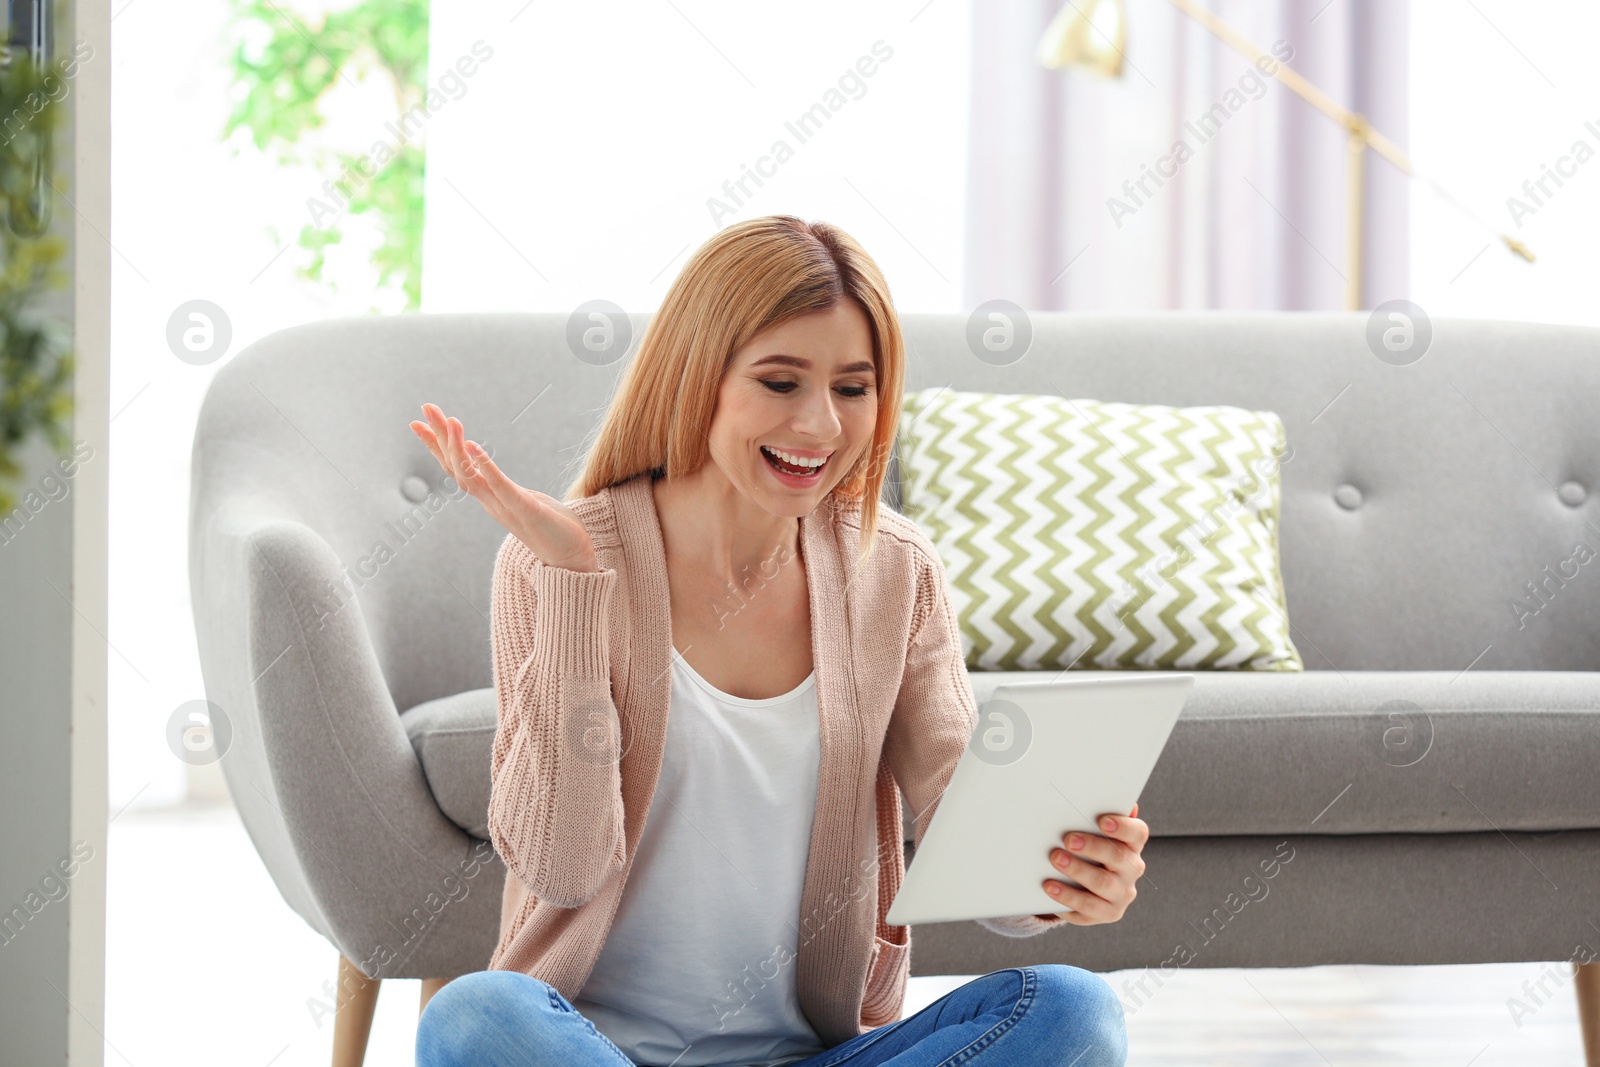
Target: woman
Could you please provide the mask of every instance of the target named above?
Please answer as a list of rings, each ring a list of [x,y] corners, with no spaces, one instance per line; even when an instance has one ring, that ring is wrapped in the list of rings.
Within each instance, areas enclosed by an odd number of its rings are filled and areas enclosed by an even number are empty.
[[[508,531],[494,566],[491,627],[499,721],[492,754],[491,838],[508,867],[499,943],[487,969],[447,983],[419,1020],[417,1064],[878,1066],[1124,1063],[1126,1037],[1120,1004],[1100,977],[1066,964],[1011,968],[979,977],[902,1021],[910,931],[883,921],[903,875],[901,790],[912,808],[919,842],[978,717],[946,578],[933,546],[914,523],[877,503],[902,400],[904,346],[886,282],[856,241],[832,226],[776,215],[726,227],[699,249],[670,288],[619,388],[566,502],[516,485],[433,404],[412,427],[437,459]],[[1044,880],[1063,912],[980,921],[1006,936],[1119,920],[1134,896],[1147,830],[1135,811],[1101,820],[1106,835],[1066,835],[1051,861],[1085,888]]]

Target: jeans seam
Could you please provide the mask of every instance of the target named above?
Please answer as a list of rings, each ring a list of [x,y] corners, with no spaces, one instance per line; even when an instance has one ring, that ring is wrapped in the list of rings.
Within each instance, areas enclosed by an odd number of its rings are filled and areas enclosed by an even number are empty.
[[[575,1007],[564,1001],[559,991],[552,984],[546,983],[552,1010],[575,1015],[616,1055],[621,1062],[629,1067],[637,1067],[633,1060],[595,1026],[593,1021]]]
[[[820,1063],[817,1067],[833,1067],[849,1058],[853,1058],[862,1051],[875,1045],[892,1030],[897,1029],[906,1019],[900,1019],[867,1032],[872,1035],[872,1040],[866,1041],[846,1052],[841,1052],[834,1057]]]
[[[984,1033],[940,1063],[936,1067],[953,1067],[970,1059],[991,1045],[1003,1034],[1013,1028],[1031,1005],[1036,991],[1037,977],[1032,967],[1011,968],[1023,976],[1024,988],[1011,1014]]]
[[[1010,968],[1023,976],[1024,988],[1011,1014],[967,1045],[933,1067],[952,1067],[969,1059],[990,1045],[1004,1033],[1013,1027],[1033,1001],[1037,983],[1037,975],[1031,967]],[[855,1056],[876,1043],[907,1020],[901,1019],[878,1028],[874,1033],[873,1039],[820,1063],[816,1067],[833,1067]]]

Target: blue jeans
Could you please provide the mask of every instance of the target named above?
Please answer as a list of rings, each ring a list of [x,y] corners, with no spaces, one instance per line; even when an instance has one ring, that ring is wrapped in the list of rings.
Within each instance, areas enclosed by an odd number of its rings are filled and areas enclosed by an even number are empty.
[[[944,1067],[972,1063],[977,1067],[1121,1067],[1125,1062],[1127,1039],[1121,1003],[1105,981],[1096,974],[1070,965],[1048,964],[1000,970],[975,978],[909,1017],[876,1028],[787,1067]],[[446,984],[429,1002],[418,1022],[416,1067],[637,1067],[554,987],[534,977],[507,969],[468,973]]]

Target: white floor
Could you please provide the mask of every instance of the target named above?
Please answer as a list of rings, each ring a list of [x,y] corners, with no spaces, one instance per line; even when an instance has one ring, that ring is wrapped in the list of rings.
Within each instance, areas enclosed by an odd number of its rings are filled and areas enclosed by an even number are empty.
[[[335,951],[282,902],[232,808],[125,811],[110,826],[106,1056],[107,1067],[325,1067],[331,1061],[332,1019],[314,1012],[335,972]],[[1340,966],[1291,970],[1196,970],[1179,974],[1149,997],[1125,992],[1132,1066],[1226,1064],[1230,1067],[1361,1064],[1582,1067],[1581,1047],[1570,984],[1517,1027],[1505,1003],[1545,969],[1539,964],[1406,968]],[[367,1063],[375,1067],[411,1065],[419,989],[417,981],[390,981],[380,997]],[[965,978],[914,978],[905,1011],[917,1011]],[[1135,972],[1113,972],[1105,976],[1118,991]]]

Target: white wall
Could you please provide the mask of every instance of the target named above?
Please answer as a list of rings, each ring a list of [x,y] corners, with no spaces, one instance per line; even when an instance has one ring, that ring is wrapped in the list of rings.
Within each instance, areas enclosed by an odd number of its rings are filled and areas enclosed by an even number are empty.
[[[424,310],[568,310],[589,299],[608,299],[629,310],[653,310],[694,247],[735,219],[783,213],[835,223],[857,238],[884,269],[900,311],[959,310],[967,87],[967,3],[959,0],[754,5],[723,0],[635,0],[601,5],[507,2],[434,6],[431,51],[435,77],[480,39],[493,53],[465,82],[467,89],[429,120]],[[784,124],[821,101],[878,41],[890,57],[839,98],[824,127],[803,143]],[[781,139],[795,152],[727,215],[717,219],[707,205]]]
[[[1424,187],[1412,183],[1412,298],[1430,314],[1600,324],[1600,136],[1600,68],[1593,51],[1600,34],[1600,6],[1589,0],[1472,0],[1415,0],[1412,7],[1411,153],[1419,170],[1434,177],[1490,223],[1527,243],[1539,259],[1528,265]],[[1537,180],[1581,139],[1594,155],[1558,187],[1549,181],[1543,206],[1533,205],[1521,185]],[[1535,207],[1519,228],[1506,202],[1514,196]]]

